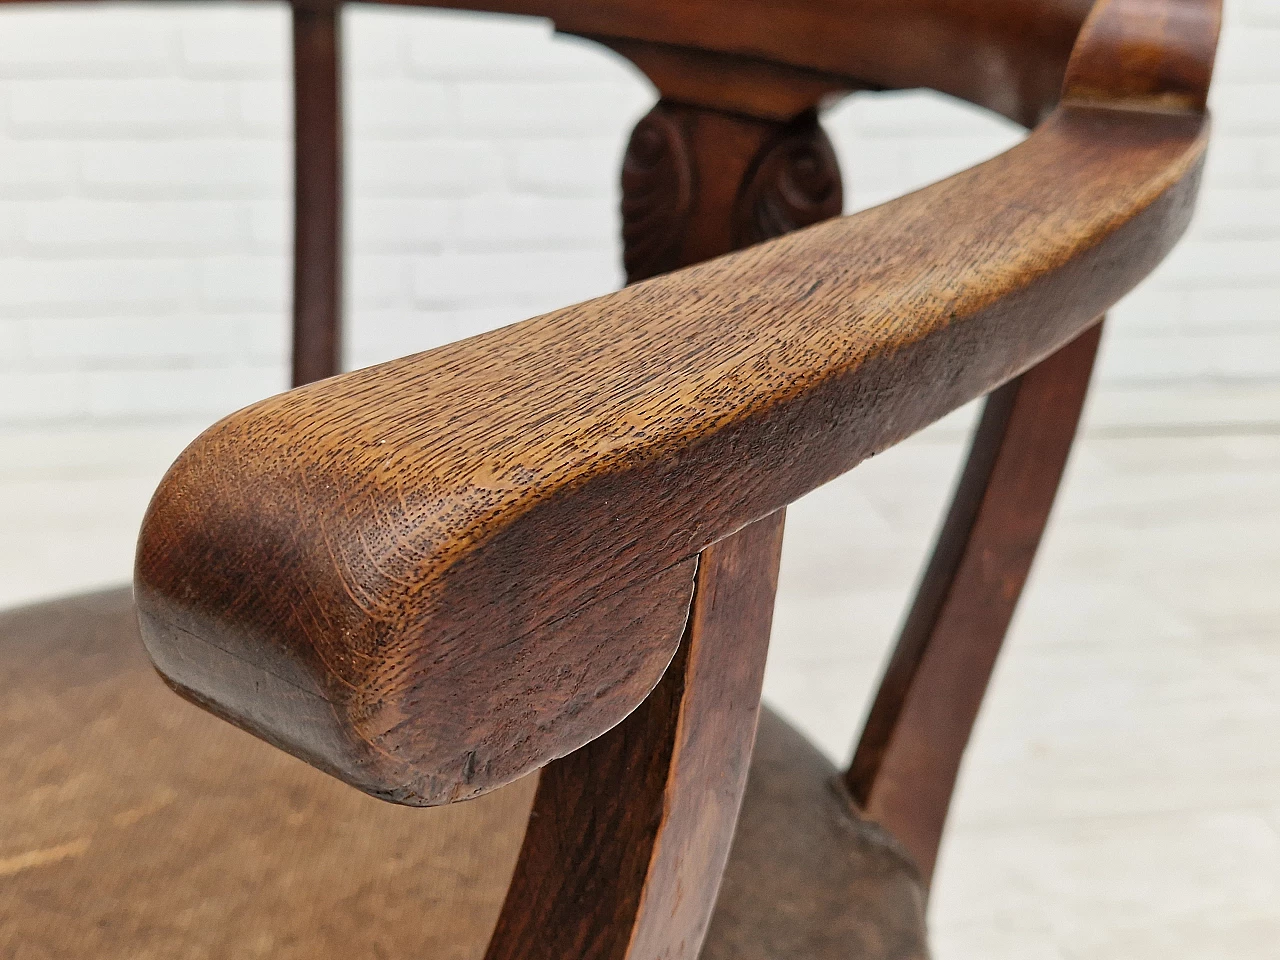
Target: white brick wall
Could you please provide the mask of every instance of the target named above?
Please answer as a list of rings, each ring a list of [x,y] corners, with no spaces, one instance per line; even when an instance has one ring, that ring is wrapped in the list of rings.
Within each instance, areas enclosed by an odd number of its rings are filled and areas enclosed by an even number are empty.
[[[287,335],[289,139],[287,17],[282,6],[8,7],[0,12],[0,428],[176,421],[199,423],[283,386]],[[619,283],[615,183],[622,144],[653,93],[632,67],[582,41],[552,38],[544,22],[361,6],[347,13],[349,161],[349,362],[357,366],[424,348],[611,289]],[[1114,387],[1280,379],[1280,1],[1233,0],[1214,95],[1217,129],[1201,211],[1190,236],[1158,274],[1116,311],[1101,378]],[[876,203],[1000,151],[1019,136],[1009,125],[929,94],[900,94],[849,100],[826,118],[845,165],[851,210]]]

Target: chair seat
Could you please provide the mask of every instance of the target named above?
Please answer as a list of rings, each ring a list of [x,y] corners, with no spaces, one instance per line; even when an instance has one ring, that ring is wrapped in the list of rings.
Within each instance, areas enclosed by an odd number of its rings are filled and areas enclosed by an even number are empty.
[[[169,691],[153,671],[138,640],[128,590],[116,590],[0,614],[0,820],[0,953],[15,960],[197,960],[323,960],[329,958],[481,960],[517,856],[537,777],[530,777],[475,801],[422,811],[373,800],[207,714]],[[805,739],[768,711],[764,712],[740,825],[703,957],[707,960],[903,960],[925,956],[922,889],[916,872],[890,836],[854,814],[830,764]]]

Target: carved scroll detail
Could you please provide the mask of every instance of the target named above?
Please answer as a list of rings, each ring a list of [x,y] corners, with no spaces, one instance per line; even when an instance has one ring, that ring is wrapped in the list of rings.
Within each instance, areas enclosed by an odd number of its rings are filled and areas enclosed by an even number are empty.
[[[636,125],[626,149],[622,174],[622,211],[625,267],[628,283],[669,271],[679,265],[680,246],[686,230],[693,204],[694,174],[690,150],[680,125],[663,104],[659,103]]]
[[[763,147],[739,197],[734,217],[734,242],[737,247],[749,246],[838,215],[843,209],[842,180],[834,151],[814,112],[808,112],[786,126],[774,140]]]

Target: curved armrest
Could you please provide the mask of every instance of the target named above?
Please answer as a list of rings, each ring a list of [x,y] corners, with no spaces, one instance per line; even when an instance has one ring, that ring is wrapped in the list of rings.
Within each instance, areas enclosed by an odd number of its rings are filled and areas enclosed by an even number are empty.
[[[258,403],[217,423],[192,444],[167,474],[147,514],[138,554],[136,591],[146,644],[158,668],[177,689],[259,735],[374,794],[414,805],[448,802],[492,789],[592,740],[634,709],[661,675],[680,641],[698,552],[1018,374],[1078,334],[1153,268],[1181,234],[1191,213],[1208,121],[1196,112],[1143,112],[1067,104],[1013,151],[890,204],[466,341],[323,381]]]

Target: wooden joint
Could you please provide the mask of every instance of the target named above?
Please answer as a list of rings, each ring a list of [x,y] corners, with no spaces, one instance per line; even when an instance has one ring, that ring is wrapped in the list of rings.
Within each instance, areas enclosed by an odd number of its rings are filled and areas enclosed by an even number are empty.
[[[575,753],[549,765],[542,773],[521,855],[485,960],[652,960],[696,960],[711,917],[746,784],[756,726],[782,541],[783,511],[779,511],[702,551],[691,617],[678,654],[653,693],[621,724]]]

